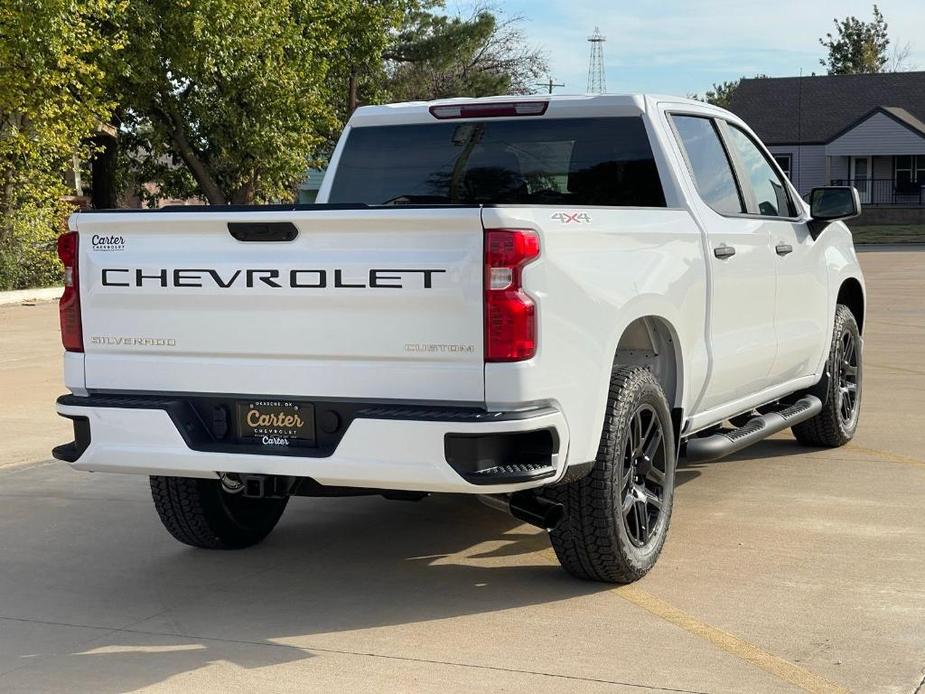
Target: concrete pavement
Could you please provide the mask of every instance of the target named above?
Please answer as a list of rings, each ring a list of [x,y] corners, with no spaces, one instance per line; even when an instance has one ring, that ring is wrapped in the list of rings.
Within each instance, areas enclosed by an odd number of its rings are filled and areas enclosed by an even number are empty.
[[[72,439],[72,426],[54,413],[54,401],[64,390],[61,369],[62,350],[58,325],[58,303],[48,301],[28,306],[18,305],[0,305],[0,440],[2,444],[0,455],[0,467],[33,463],[50,457],[49,445]]]
[[[0,306],[49,301],[55,300],[60,297],[63,291],[63,287],[51,287],[49,288],[39,288],[22,290],[6,291],[0,291]]]
[[[466,498],[434,497],[415,504],[375,499],[293,500],[279,527],[262,546],[236,553],[199,552],[175,543],[157,522],[143,477],[77,473],[47,459],[49,448],[68,439],[68,426],[53,414],[52,400],[61,391],[55,304],[0,308],[0,511],[0,692],[13,691],[476,691],[917,692],[925,674],[925,416],[925,251],[863,253],[871,305],[865,332],[865,385],[861,427],[855,443],[838,450],[804,450],[786,433],[722,462],[682,466],[670,538],[657,568],[639,584],[619,588],[570,580],[558,567],[544,535]]]

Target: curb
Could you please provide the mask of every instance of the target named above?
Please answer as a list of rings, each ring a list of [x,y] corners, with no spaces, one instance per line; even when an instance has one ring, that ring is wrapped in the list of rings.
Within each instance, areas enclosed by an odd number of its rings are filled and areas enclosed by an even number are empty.
[[[51,287],[49,288],[43,288],[0,292],[0,306],[20,304],[25,302],[46,301],[50,301],[59,299],[64,287]]]

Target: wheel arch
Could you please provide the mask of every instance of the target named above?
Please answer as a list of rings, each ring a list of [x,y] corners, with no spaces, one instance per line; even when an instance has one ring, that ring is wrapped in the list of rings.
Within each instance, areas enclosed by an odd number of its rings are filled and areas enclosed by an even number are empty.
[[[854,277],[847,277],[840,285],[836,301],[836,304],[843,304],[849,308],[854,316],[860,332],[863,333],[865,306],[865,299],[863,287],[858,279]]]
[[[696,338],[687,336],[683,330],[684,316],[677,314],[672,306],[661,301],[662,297],[642,296],[623,308],[619,320],[615,321],[595,364],[593,371],[585,375],[589,380],[593,378],[597,392],[593,406],[593,418],[588,420],[588,440],[594,440],[594,447],[585,458],[591,460],[596,456],[607,409],[612,371],[618,367],[636,366],[650,370],[664,391],[672,417],[676,443],[680,441],[685,422],[685,414],[691,389],[698,388],[690,371],[690,359],[696,359]]]
[[[661,386],[671,407],[679,408],[683,400],[684,384],[683,358],[680,343],[675,329],[665,318],[655,315],[646,315],[633,320],[626,326],[617,343],[614,355],[613,366],[641,366],[650,370]]]

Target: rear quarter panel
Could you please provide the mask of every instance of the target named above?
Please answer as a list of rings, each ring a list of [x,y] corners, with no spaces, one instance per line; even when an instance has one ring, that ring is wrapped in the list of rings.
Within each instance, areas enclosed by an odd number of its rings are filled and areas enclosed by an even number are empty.
[[[674,406],[685,407],[700,394],[707,373],[708,357],[705,340],[707,283],[701,232],[685,209],[671,209],[583,207],[586,221],[564,222],[562,217],[579,210],[509,206],[484,209],[482,222],[486,228],[525,228],[537,230],[541,237],[541,256],[524,270],[524,289],[538,301],[538,350],[533,360],[512,364],[486,363],[486,400],[490,408],[506,408],[534,402],[556,403],[566,415],[570,432],[569,465],[595,459],[604,418],[613,359],[621,335],[631,322],[643,316],[657,316],[671,327],[683,377]]]

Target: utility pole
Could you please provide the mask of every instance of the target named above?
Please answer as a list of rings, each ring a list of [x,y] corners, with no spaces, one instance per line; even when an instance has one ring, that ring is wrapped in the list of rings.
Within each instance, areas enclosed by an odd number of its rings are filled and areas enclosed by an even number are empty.
[[[603,60],[603,44],[607,38],[601,34],[599,28],[595,27],[594,33],[586,39],[591,45],[588,75],[587,92],[601,94],[606,93],[606,83]]]
[[[567,86],[563,83],[554,83],[550,75],[547,82],[539,83],[535,83],[535,86],[540,86],[548,88],[548,94],[552,95],[554,87],[563,87]]]

